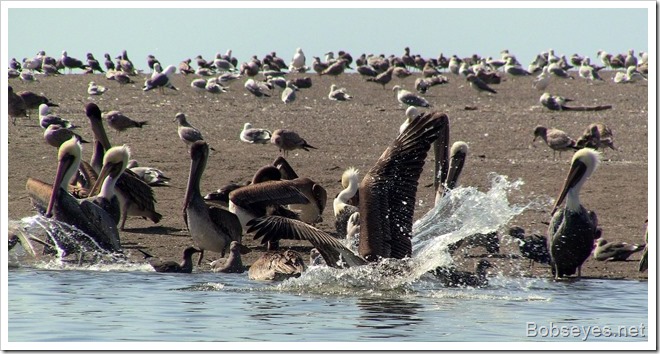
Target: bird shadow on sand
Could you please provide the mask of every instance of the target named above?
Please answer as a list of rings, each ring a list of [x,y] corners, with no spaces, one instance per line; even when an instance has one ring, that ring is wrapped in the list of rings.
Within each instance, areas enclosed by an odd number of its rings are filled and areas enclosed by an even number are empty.
[[[187,230],[167,226],[157,225],[158,226],[153,226],[141,228],[132,228],[123,230],[123,232],[133,233],[152,234],[166,235],[177,236],[189,236],[186,232],[186,234],[182,233]]]

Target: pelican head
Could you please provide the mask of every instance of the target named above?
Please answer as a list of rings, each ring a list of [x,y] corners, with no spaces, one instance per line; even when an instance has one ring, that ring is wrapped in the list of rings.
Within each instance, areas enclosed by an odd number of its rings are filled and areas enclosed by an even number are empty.
[[[397,92],[401,90],[402,89],[399,85],[395,85],[392,89],[392,91],[397,91]]]
[[[341,182],[343,188],[347,188],[352,181],[353,183],[356,187],[359,183],[359,171],[354,167],[350,167],[342,173]]]
[[[447,189],[452,189],[456,186],[464,165],[468,152],[468,146],[465,142],[461,141],[456,141],[452,146],[450,152],[450,156],[449,167],[447,177],[445,183]]]
[[[103,166],[95,183],[89,195],[96,195],[100,190],[101,186],[109,175],[115,183],[127,167],[130,156],[130,149],[127,145],[111,147],[105,154],[103,160]]]
[[[61,189],[66,190],[68,185],[75,173],[78,169],[80,162],[82,150],[82,146],[78,137],[74,136],[62,144],[58,151],[58,166],[50,200],[46,212],[46,217],[51,217],[54,204],[57,199]]]
[[[104,149],[110,149],[111,145],[103,126],[102,118],[102,114],[100,108],[94,102],[90,102],[85,105],[85,112],[90,121],[92,130],[95,138],[99,140]]]
[[[586,180],[596,169],[600,160],[600,153],[590,148],[585,148],[578,151],[574,154],[569,172],[561,192],[554,205],[551,214],[552,216],[565,199],[567,200],[566,208],[572,210],[579,210],[580,206],[579,197],[579,191]]]

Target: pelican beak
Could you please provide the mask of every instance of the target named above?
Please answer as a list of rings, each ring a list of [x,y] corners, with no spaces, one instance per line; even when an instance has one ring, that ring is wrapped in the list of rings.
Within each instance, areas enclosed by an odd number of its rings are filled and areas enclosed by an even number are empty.
[[[58,197],[60,192],[60,187],[62,183],[64,176],[66,172],[73,164],[75,160],[74,156],[70,154],[66,154],[59,162],[54,183],[49,202],[46,212],[45,216],[49,218],[52,217],[52,211],[54,204]]]
[[[558,208],[563,202],[569,190],[575,186],[582,178],[586,172],[587,168],[583,162],[576,160],[572,165],[564,184],[561,192],[554,205],[552,210],[551,215],[555,215],[554,214]]]
[[[449,130],[448,125],[445,125],[436,141],[434,142],[433,147],[435,161],[434,162],[434,190],[437,192],[439,188],[443,188],[442,185],[447,178],[449,166],[448,167],[449,151]]]
[[[449,165],[449,168],[445,182],[447,189],[452,189],[456,186],[458,178],[462,171],[466,158],[466,154],[460,151],[451,157],[451,161]]]
[[[93,134],[99,141],[103,147],[105,151],[109,150],[112,147],[110,143],[106,133],[103,127],[103,125],[102,121],[94,119],[90,120],[93,133]]]
[[[109,164],[104,164],[93,186],[89,192],[89,197],[94,196],[100,193],[101,187],[106,178],[111,174],[118,176],[120,174],[116,171],[121,169],[121,163],[107,163]]]

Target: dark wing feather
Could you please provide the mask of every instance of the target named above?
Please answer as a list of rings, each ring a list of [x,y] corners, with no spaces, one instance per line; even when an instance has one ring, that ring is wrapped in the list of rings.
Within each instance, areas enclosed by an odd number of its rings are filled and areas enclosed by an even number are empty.
[[[293,169],[285,158],[280,156],[280,157],[276,158],[272,164],[279,170],[282,176],[282,179],[289,180],[295,179],[299,177]]]
[[[281,181],[268,181],[250,185],[239,188],[231,192],[229,197],[232,202],[254,214],[261,215],[267,207],[272,206],[294,204],[306,204],[310,202],[288,179]]]
[[[239,242],[240,244],[242,237],[242,227],[240,222],[238,218],[235,214],[224,208],[217,206],[208,206],[209,217],[214,221],[215,225],[222,230],[225,234],[229,235],[231,239]]]
[[[361,228],[360,249],[360,256],[373,258],[382,257],[401,258],[412,255],[411,243],[413,216],[418,183],[428,151],[433,143],[440,137],[448,138],[448,117],[444,114],[433,112],[414,118],[410,124],[383,153],[376,164],[365,176],[360,186],[360,215],[365,215],[365,221]]]
[[[103,248],[113,251],[117,251],[121,248],[119,236],[119,233],[116,227],[116,223],[107,212],[92,202],[87,200],[81,200],[79,205],[82,212],[90,227],[95,230],[95,234],[103,238],[95,240],[101,243]]]
[[[133,171],[126,169],[117,181],[117,188],[122,190],[122,192],[127,193],[131,198],[141,209],[146,210],[155,211],[155,199],[152,187],[145,182],[136,174]]]
[[[263,244],[269,241],[275,241],[281,239],[306,240],[310,242],[321,254],[328,265],[336,267],[339,261],[340,254],[349,266],[354,266],[366,264],[365,260],[355,254],[347,248],[339,241],[327,233],[301,221],[275,216],[266,216],[251,220],[246,224],[250,227],[247,232],[255,232],[254,240],[262,238],[261,243]]]

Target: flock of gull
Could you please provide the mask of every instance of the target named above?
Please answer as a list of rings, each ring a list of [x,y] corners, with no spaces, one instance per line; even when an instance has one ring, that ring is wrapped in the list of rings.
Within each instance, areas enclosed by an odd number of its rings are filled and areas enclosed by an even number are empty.
[[[412,226],[418,182],[429,151],[433,150],[436,202],[447,195],[456,185],[469,148],[464,142],[449,143],[449,118],[444,113],[420,111],[432,105],[422,96],[435,85],[442,85],[455,78],[463,79],[481,95],[497,95],[496,85],[506,76],[535,76],[533,87],[543,93],[538,101],[549,110],[598,111],[612,108],[608,105],[591,107],[566,105],[573,100],[546,92],[551,80],[576,80],[570,69],[577,68],[577,79],[599,81],[601,69],[618,70],[612,81],[620,85],[646,79],[649,55],[640,52],[639,60],[631,49],[627,54],[612,55],[600,50],[597,54],[604,66],[593,65],[589,57],[556,55],[552,49],[539,55],[525,69],[508,50],[501,51],[501,58],[465,57],[454,56],[425,59],[405,48],[403,56],[363,55],[355,59],[345,51],[325,53],[324,61],[315,56],[309,67],[303,50],[298,47],[288,65],[273,52],[260,59],[255,56],[239,65],[230,50],[209,61],[197,55],[195,70],[190,58],[164,68],[152,54],[146,60],[151,72],[145,77],[124,51],[113,60],[106,52],[104,67],[88,52],[86,62],[69,56],[64,50],[59,61],[40,52],[33,58],[10,61],[9,77],[29,81],[78,69],[90,74],[98,72],[122,85],[144,79],[143,91],[181,90],[171,80],[176,71],[194,77],[189,89],[210,94],[224,94],[232,81],[244,79],[244,89],[259,99],[279,93],[283,104],[294,102],[298,91],[312,86],[311,77],[287,79],[287,72],[306,73],[335,77],[353,69],[367,81],[386,87],[393,77],[403,78],[419,72],[414,93],[394,84],[397,101],[408,109],[399,133],[360,181],[357,169],[349,168],[342,175],[342,191],[333,199],[336,235],[316,228],[327,202],[327,190],[309,178],[298,176],[286,159],[290,151],[316,149],[295,131],[287,129],[269,130],[245,124],[239,138],[243,143],[276,145],[282,156],[257,171],[248,185],[229,184],[203,197],[199,187],[211,148],[199,130],[187,120],[185,113],[175,114],[180,139],[188,146],[191,163],[184,201],[183,218],[194,245],[183,250],[183,262],[162,261],[142,251],[157,272],[193,272],[192,254],[199,253],[198,266],[206,251],[218,253],[227,260],[212,263],[215,272],[244,272],[241,255],[251,251],[241,243],[245,234],[254,234],[269,250],[248,269],[250,279],[282,279],[299,274],[307,268],[300,253],[279,248],[279,239],[307,240],[314,246],[309,264],[336,267],[357,267],[389,258],[400,259],[412,256]],[[89,142],[75,132],[75,126],[49,110],[59,106],[43,96],[29,91],[14,92],[10,85],[8,114],[13,123],[37,110],[45,141],[58,149],[58,168],[53,184],[30,178],[25,186],[34,206],[45,216],[76,227],[107,252],[122,252],[119,231],[124,229],[128,216],[140,216],[158,223],[162,217],[155,209],[153,187],[167,185],[169,178],[159,169],[140,166],[131,159],[129,146],[111,146],[103,122],[116,131],[142,127],[148,122],[133,120],[119,111],[103,112],[93,101],[84,106],[93,133],[91,161],[81,160],[82,143]],[[599,149],[615,148],[613,130],[601,123],[593,123],[576,141],[557,128],[537,126],[533,137],[542,139],[554,152],[574,151],[567,177],[553,207],[547,235],[525,235],[523,228],[511,227],[508,234],[519,242],[521,254],[532,262],[550,264],[553,277],[581,276],[581,266],[593,253],[596,260],[625,260],[634,252],[645,251],[639,270],[646,270],[647,247],[601,239],[596,213],[585,208],[580,201],[580,189],[600,163]],[[478,263],[474,274],[446,266],[430,272],[448,286],[486,286],[486,270],[493,265],[484,259]],[[82,259],[81,244],[14,235],[9,245],[39,243],[48,251],[58,247],[63,254],[77,254]],[[489,253],[500,251],[496,234],[477,234],[450,246],[451,253],[460,247],[485,247]],[[352,98],[347,89],[331,84],[328,99],[344,102]],[[103,95],[108,89],[90,80],[88,95]]]

